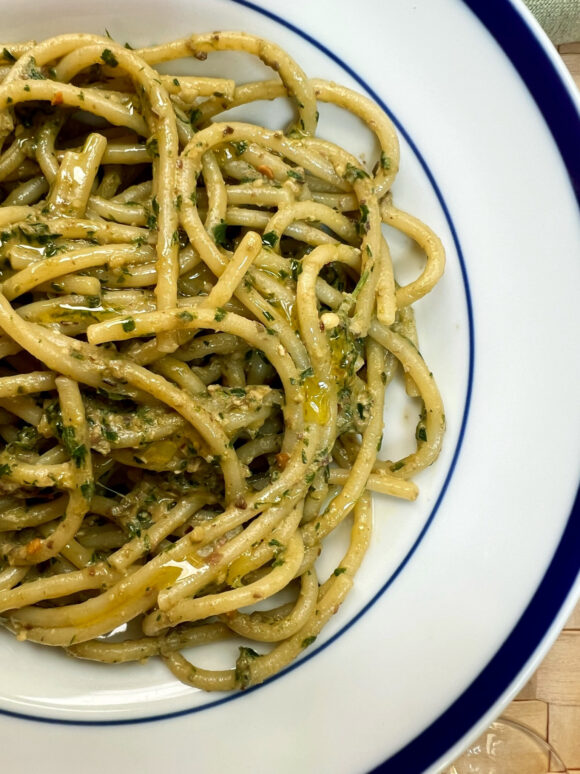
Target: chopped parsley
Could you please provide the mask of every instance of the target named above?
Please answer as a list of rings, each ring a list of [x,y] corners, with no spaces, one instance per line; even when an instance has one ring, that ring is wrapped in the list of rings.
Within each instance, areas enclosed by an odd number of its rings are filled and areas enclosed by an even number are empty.
[[[81,493],[85,500],[89,501],[92,499],[94,492],[94,484],[92,481],[88,481],[81,484],[80,489]]]
[[[392,162],[389,156],[383,151],[382,150],[380,157],[380,164],[382,169],[387,170],[391,168]]]
[[[159,147],[157,138],[152,138],[146,142],[146,149],[149,155],[153,158],[159,157]]]
[[[130,539],[141,536],[142,531],[152,526],[153,522],[150,512],[146,510],[141,510],[136,514],[135,518],[128,522],[126,526],[127,532]]]
[[[231,144],[233,147],[235,151],[237,156],[241,155],[246,151],[248,147],[248,143],[245,141],[240,141],[238,142],[232,142]]]
[[[303,269],[302,262],[297,259],[291,259],[290,265],[291,267],[292,280],[297,281],[299,275],[302,273]]]
[[[46,244],[44,251],[44,255],[47,257],[52,257],[62,251],[66,249],[64,246],[58,246],[51,241]]]
[[[101,56],[102,61],[108,66],[113,68],[118,66],[118,60],[110,49],[107,48],[102,51]]]
[[[110,442],[116,442],[118,439],[118,433],[112,429],[109,425],[105,424],[103,426],[103,434],[105,439]]]
[[[301,183],[304,183],[305,181],[304,177],[297,171],[293,169],[289,169],[288,171],[287,169],[287,176],[296,180]]]
[[[240,654],[236,662],[235,673],[236,682],[242,690],[248,687],[251,683],[252,679],[250,662],[254,660],[261,655],[251,648],[245,647],[239,647]]]
[[[62,424],[62,418],[58,406],[47,408],[47,415],[54,420],[55,428],[62,442],[70,457],[74,462],[78,469],[83,465],[87,455],[87,447],[83,444],[78,444],[76,440],[76,433],[74,427],[70,426],[66,426]]]
[[[223,247],[226,247],[228,243],[227,238],[227,224],[223,219],[218,225],[214,226],[213,230],[213,234],[215,243]]]
[[[356,299],[367,281],[369,276],[369,271],[365,270],[361,276],[357,284],[352,292],[351,296],[353,300],[357,300]]]
[[[133,318],[128,318],[127,320],[123,321],[122,325],[123,331],[128,332],[135,330],[136,324],[135,326],[135,322]]]
[[[353,184],[356,180],[364,179],[369,177],[368,173],[364,170],[349,163],[347,163],[345,172],[343,176],[344,179]]]
[[[278,241],[278,236],[273,230],[262,235],[262,243],[263,245],[271,248],[275,247]]]
[[[28,77],[31,79],[40,80],[44,80],[46,79],[43,73],[37,68],[36,61],[34,57],[30,57],[30,64],[28,70]]]
[[[85,460],[87,454],[87,450],[86,445],[82,444],[74,447],[71,452],[71,458],[74,462],[77,468],[80,468],[83,464]]]
[[[427,440],[427,434],[426,429],[424,426],[420,425],[417,427],[416,434],[416,440],[426,442]]]
[[[356,228],[358,236],[363,236],[369,229],[370,225],[368,222],[369,210],[368,206],[364,203],[360,203],[360,217],[356,224]]]
[[[218,307],[215,312],[214,317],[215,321],[217,322],[221,322],[225,317],[227,313],[225,309]]]
[[[195,125],[199,120],[202,116],[202,111],[198,108],[194,108],[196,109],[191,110],[188,117],[189,117],[189,121],[193,129]]]

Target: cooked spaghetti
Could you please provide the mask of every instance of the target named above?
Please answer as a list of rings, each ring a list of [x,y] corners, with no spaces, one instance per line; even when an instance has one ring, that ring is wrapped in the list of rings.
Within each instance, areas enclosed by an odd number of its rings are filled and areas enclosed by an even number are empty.
[[[180,680],[204,690],[232,690],[263,682],[309,647],[348,593],[371,536],[371,490],[412,501],[418,494],[411,477],[437,459],[444,429],[443,405],[431,371],[419,353],[412,304],[431,290],[444,270],[444,250],[430,228],[394,205],[390,191],[399,166],[398,138],[388,117],[368,99],[336,84],[309,78],[278,45],[241,32],[218,32],[138,50],[89,34],[64,35],[39,43],[5,44],[0,61],[0,231],[2,256],[0,310],[0,617],[16,638],[63,648],[75,657],[113,663],[160,657]],[[419,407],[415,451],[399,460],[379,461],[385,393],[399,367]],[[375,134],[380,149],[372,170],[345,149],[316,136],[319,100],[357,115]],[[243,84],[210,75],[212,51],[240,51],[259,58],[274,71],[274,79]],[[382,223],[402,231],[425,251],[424,270],[412,283],[398,284]],[[293,125],[276,131],[220,115],[233,107],[284,98],[296,109]],[[227,670],[206,669],[189,662],[193,647],[227,639],[237,641],[239,655]],[[347,518],[352,522],[349,548],[328,578],[319,578],[317,560],[332,533]],[[162,75],[155,66],[187,57],[208,61],[205,76]]]

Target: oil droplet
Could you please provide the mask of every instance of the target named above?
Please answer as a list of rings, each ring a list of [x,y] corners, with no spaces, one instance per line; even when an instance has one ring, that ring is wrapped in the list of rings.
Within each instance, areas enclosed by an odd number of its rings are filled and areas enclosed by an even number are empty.
[[[313,422],[322,426],[329,421],[330,415],[330,388],[327,382],[317,380],[312,377],[305,379],[303,387],[305,396],[304,411],[306,422]]]

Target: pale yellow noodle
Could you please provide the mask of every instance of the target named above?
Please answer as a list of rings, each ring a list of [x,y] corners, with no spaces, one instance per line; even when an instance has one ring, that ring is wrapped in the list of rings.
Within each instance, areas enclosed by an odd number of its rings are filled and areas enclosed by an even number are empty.
[[[393,204],[392,186],[399,168],[399,143],[391,121],[371,100],[340,85],[309,77],[280,45],[244,32],[215,31],[133,51],[106,37],[84,33],[9,45],[0,58],[0,609],[3,625],[19,639],[62,648],[75,657],[113,664],[160,657],[178,679],[199,689],[228,691],[262,683],[310,647],[352,586],[371,539],[371,492],[411,502],[419,495],[412,476],[434,462],[440,452],[445,424],[443,404],[433,375],[421,356],[412,305],[433,289],[445,269],[444,245],[424,223]],[[399,363],[417,408],[416,449],[401,460],[380,461],[384,402]],[[379,143],[368,169],[353,152],[317,135],[318,103],[329,103],[363,120]],[[211,73],[213,51],[250,53],[275,71],[273,79],[243,84]],[[427,258],[422,273],[406,286],[398,283],[383,222],[416,242]],[[217,119],[225,110],[284,97],[296,110],[290,127]],[[181,650],[231,639],[241,644],[235,668],[212,670],[192,665]],[[352,519],[347,548],[330,576],[319,578],[314,562],[333,545],[333,531]],[[203,75],[161,75],[154,66],[191,56],[203,62]],[[131,634],[122,642],[99,639],[131,621]]]

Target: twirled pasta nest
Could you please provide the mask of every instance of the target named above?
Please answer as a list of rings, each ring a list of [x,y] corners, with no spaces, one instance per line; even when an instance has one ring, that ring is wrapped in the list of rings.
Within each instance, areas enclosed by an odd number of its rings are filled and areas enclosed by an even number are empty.
[[[414,500],[418,490],[410,478],[437,458],[444,429],[443,406],[433,376],[419,353],[411,304],[429,292],[443,273],[444,253],[439,239],[419,220],[396,208],[389,193],[399,165],[398,141],[390,120],[368,99],[334,83],[310,79],[278,45],[238,32],[217,32],[137,51],[94,35],[64,35],[47,41],[4,46],[0,71],[0,156],[2,287],[0,298],[0,612],[4,625],[22,639],[65,648],[72,656],[119,663],[159,655],[182,681],[207,690],[245,688],[276,673],[309,646],[348,593],[371,537],[370,490]],[[400,363],[411,395],[421,399],[414,452],[399,460],[379,461],[385,394]],[[240,51],[257,56],[277,73],[276,79],[242,84],[220,78],[160,74],[154,66],[185,57],[203,59],[214,50]],[[360,117],[376,135],[381,149],[372,171],[342,147],[316,137],[317,101],[332,103]],[[296,121],[284,131],[219,118],[225,110],[257,101],[289,97],[296,110]],[[397,285],[382,222],[413,238],[427,255],[423,273],[409,285]],[[203,643],[242,637],[236,666],[222,671],[193,667],[181,651]],[[328,578],[319,579],[315,563],[329,536],[347,517],[352,519],[350,546]]]

